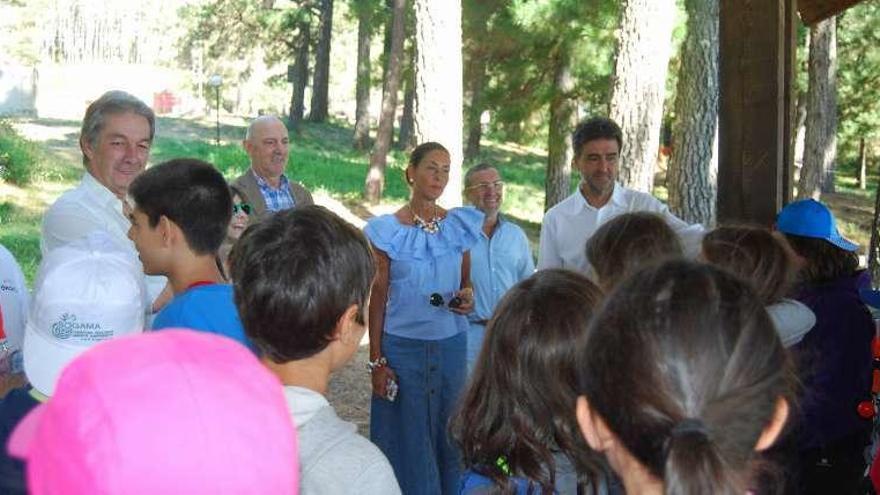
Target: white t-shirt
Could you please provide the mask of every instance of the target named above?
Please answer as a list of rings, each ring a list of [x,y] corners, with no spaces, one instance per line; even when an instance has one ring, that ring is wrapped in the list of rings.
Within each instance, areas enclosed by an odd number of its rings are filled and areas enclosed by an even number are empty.
[[[587,241],[601,225],[621,214],[642,211],[657,213],[664,217],[672,229],[680,236],[686,255],[694,257],[700,252],[700,244],[704,231],[700,224],[690,225],[672,214],[667,206],[649,194],[625,188],[616,182],[611,197],[607,203],[600,208],[594,207],[587,202],[582,193],[578,190],[546,212],[541,227],[537,269],[564,268],[587,274],[592,270],[586,258],[585,249]]]
[[[22,270],[12,255],[4,246],[0,245],[0,308],[2,308],[3,327],[6,334],[8,345],[13,349],[21,350],[22,346],[24,331],[27,318],[30,297]]]
[[[77,187],[62,194],[46,212],[43,218],[41,237],[41,250],[44,257],[52,249],[80,238],[95,230],[102,230],[106,232],[125,249],[130,250],[137,256],[133,242],[126,236],[131,225],[129,219],[124,215],[122,201],[87,172]],[[149,301],[153,302],[168,282],[165,276],[145,276]]]

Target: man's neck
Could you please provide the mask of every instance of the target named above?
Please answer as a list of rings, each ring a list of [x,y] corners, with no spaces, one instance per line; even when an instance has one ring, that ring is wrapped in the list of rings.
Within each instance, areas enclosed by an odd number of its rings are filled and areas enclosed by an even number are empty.
[[[593,206],[595,208],[600,208],[606,205],[610,200],[613,194],[614,188],[607,192],[600,192],[598,193],[591,190],[587,184],[581,183],[579,189],[582,195],[589,205]]]
[[[499,220],[499,213],[497,210],[493,213],[486,213],[483,226],[483,231],[487,236],[491,238],[498,224]]]
[[[168,274],[169,281],[175,295],[182,293],[195,284],[207,282],[214,283],[223,283],[223,278],[216,264],[216,257],[213,255],[196,255],[192,254],[179,260]]]
[[[252,168],[254,175],[259,177],[267,182],[273,189],[277,189],[280,187],[281,183],[282,176],[272,177],[268,177],[260,175],[256,170]]]
[[[266,356],[262,358],[263,364],[274,374],[278,377],[285,386],[295,386],[305,388],[326,396],[330,377],[330,368],[322,353],[300,360],[290,361],[280,364],[274,362]]]

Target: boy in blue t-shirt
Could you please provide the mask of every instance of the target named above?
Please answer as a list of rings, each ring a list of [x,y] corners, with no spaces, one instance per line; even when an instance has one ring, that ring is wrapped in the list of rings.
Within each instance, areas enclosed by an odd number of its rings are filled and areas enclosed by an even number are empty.
[[[174,327],[188,328],[228,336],[254,350],[244,331],[234,304],[232,286],[224,283],[216,261],[217,252],[225,236],[232,212],[232,201],[226,181],[212,165],[195,159],[174,159],[148,169],[133,181],[128,192],[127,212],[132,224],[128,236],[134,242],[147,275],[167,275],[174,294],[173,298],[156,316],[151,327],[155,330]]]

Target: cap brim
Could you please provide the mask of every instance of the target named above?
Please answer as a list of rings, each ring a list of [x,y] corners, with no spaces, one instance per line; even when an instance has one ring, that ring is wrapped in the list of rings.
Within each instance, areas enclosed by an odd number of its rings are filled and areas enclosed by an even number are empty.
[[[880,290],[874,289],[859,289],[859,295],[861,300],[864,304],[873,308],[880,309]]]
[[[33,447],[37,433],[45,411],[46,404],[39,404],[26,415],[15,427],[6,446],[9,455],[23,460],[28,458]]]
[[[23,349],[23,361],[25,373],[31,385],[40,392],[48,396],[53,395],[55,386],[62,370],[74,359],[88,348],[82,347],[66,346],[46,337],[34,328],[29,320],[26,327]]]
[[[838,234],[838,235],[827,240],[836,246],[847,251],[853,252],[859,250],[859,245],[848,240],[842,236]]]

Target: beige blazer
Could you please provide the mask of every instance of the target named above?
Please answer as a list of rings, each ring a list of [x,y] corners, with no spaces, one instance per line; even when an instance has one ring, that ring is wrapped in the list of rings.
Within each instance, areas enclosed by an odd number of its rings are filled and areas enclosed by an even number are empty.
[[[249,168],[246,172],[235,180],[233,184],[243,192],[254,209],[254,214],[251,221],[259,221],[265,218],[267,214],[267,210],[265,200],[258,186],[253,170]],[[313,198],[308,190],[298,182],[289,180],[289,188],[296,207],[310,205],[314,204]]]

